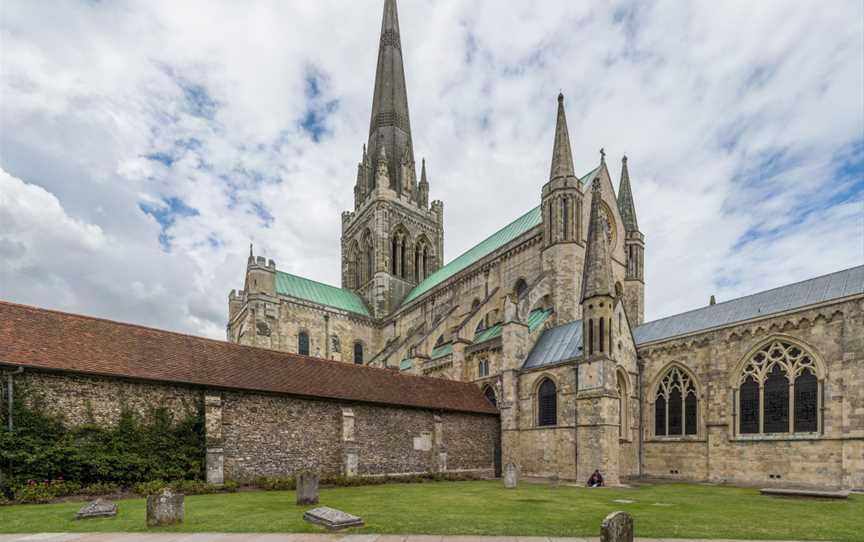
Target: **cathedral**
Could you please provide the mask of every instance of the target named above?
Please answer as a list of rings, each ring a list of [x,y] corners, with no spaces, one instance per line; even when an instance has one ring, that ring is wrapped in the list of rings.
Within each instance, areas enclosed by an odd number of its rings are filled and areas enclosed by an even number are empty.
[[[644,323],[644,258],[647,241],[639,227],[626,156],[621,159],[616,188],[603,150],[591,172],[577,172],[574,167],[563,95],[557,96],[557,115],[548,176],[538,171],[538,204],[452,261],[444,262],[443,201],[429,199],[433,189],[426,163],[415,161],[396,1],[385,0],[368,137],[355,173],[353,207],[341,216],[341,287],[280,271],[274,261],[249,252],[244,287],[229,294],[227,336],[229,342],[397,371],[401,373],[476,384],[500,413],[500,434],[494,454],[496,470],[511,462],[524,474],[584,481],[597,468],[612,485],[636,476],[750,484],[799,484],[864,489],[864,265],[724,302],[710,302],[691,311]]]

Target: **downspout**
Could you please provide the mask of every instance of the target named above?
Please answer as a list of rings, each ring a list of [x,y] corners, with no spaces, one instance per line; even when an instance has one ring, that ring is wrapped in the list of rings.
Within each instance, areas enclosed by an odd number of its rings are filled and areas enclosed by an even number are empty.
[[[12,432],[14,428],[13,416],[14,394],[14,387],[13,383],[14,379],[14,375],[22,374],[25,368],[19,367],[12,371],[4,374],[7,376],[7,394],[8,412],[7,427],[9,432]]]
[[[330,359],[330,343],[329,322],[330,318],[328,313],[324,315],[325,329],[325,336],[324,340],[325,344],[325,359]]]
[[[638,476],[643,477],[644,449],[644,434],[643,399],[644,391],[643,380],[645,363],[642,358],[637,358],[639,394],[639,430],[638,453]]]

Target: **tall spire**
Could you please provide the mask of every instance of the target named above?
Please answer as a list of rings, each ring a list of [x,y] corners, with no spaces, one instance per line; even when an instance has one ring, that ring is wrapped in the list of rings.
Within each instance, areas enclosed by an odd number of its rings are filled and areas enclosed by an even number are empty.
[[[402,173],[399,160],[406,152],[410,154],[409,162],[413,168],[414,158],[410,143],[411,135],[405,78],[402,55],[396,0],[385,0],[384,5],[369,132],[369,153],[376,162],[371,165],[377,170],[377,147],[383,144],[386,148],[389,160],[389,174],[393,188],[401,193],[403,185]]]
[[[627,232],[639,230],[636,215],[630,182],[629,174],[626,154],[622,159],[622,166],[621,175],[617,199],[617,203],[624,227]]]
[[[556,126],[550,175],[550,180],[562,177],[571,177],[575,176],[571,148],[564,107],[564,97],[562,93],[558,94],[558,106]]]
[[[614,291],[607,233],[606,215],[602,209],[602,198],[599,179],[595,178],[592,184],[591,205],[587,237],[586,257],[583,269],[582,301],[597,296],[613,296]]]
[[[424,209],[428,206],[429,186],[426,170],[425,159],[423,157],[421,164],[421,177],[418,190],[418,205]]]

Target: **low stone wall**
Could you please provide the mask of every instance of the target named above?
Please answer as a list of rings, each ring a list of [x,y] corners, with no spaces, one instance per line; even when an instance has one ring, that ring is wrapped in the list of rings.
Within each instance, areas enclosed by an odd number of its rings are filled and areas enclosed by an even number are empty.
[[[16,378],[16,385],[27,389],[29,397],[38,397],[49,410],[63,414],[67,424],[74,425],[89,423],[113,424],[118,421],[122,405],[127,406],[144,415],[151,407],[166,406],[178,416],[204,405],[207,445],[207,480],[218,484],[224,480],[248,481],[260,476],[290,476],[302,469],[315,468],[324,476],[385,475],[454,471],[471,471],[486,475],[492,475],[495,443],[499,437],[499,416],[437,411],[405,407],[354,403],[249,392],[208,389],[197,387],[28,370]]]

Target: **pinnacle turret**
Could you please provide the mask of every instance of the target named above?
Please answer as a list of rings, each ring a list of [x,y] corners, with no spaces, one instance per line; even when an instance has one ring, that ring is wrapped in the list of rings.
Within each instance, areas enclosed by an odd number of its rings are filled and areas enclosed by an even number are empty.
[[[550,180],[562,177],[574,177],[575,175],[571,148],[564,107],[564,95],[559,93],[558,98],[558,108],[551,167],[550,174]]]
[[[583,269],[582,301],[597,296],[614,296],[614,290],[607,232],[606,216],[602,208],[602,198],[599,178],[595,178],[592,184],[591,204],[587,238],[586,258]]]
[[[428,205],[429,187],[426,170],[425,159],[423,157],[421,164],[421,177],[418,190],[418,204],[420,207],[425,209]]]
[[[377,147],[382,145],[387,147],[387,155],[391,158],[388,172],[394,189],[401,193],[405,182],[402,168],[399,160],[406,152],[410,154],[408,161],[413,172],[414,162],[413,151],[411,147],[411,133],[397,9],[395,0],[385,0],[383,13],[369,133],[369,154],[374,157],[373,169],[377,171]]]
[[[617,199],[617,204],[626,232],[639,231],[630,182],[629,174],[626,154],[622,159],[622,166],[621,175]]]

